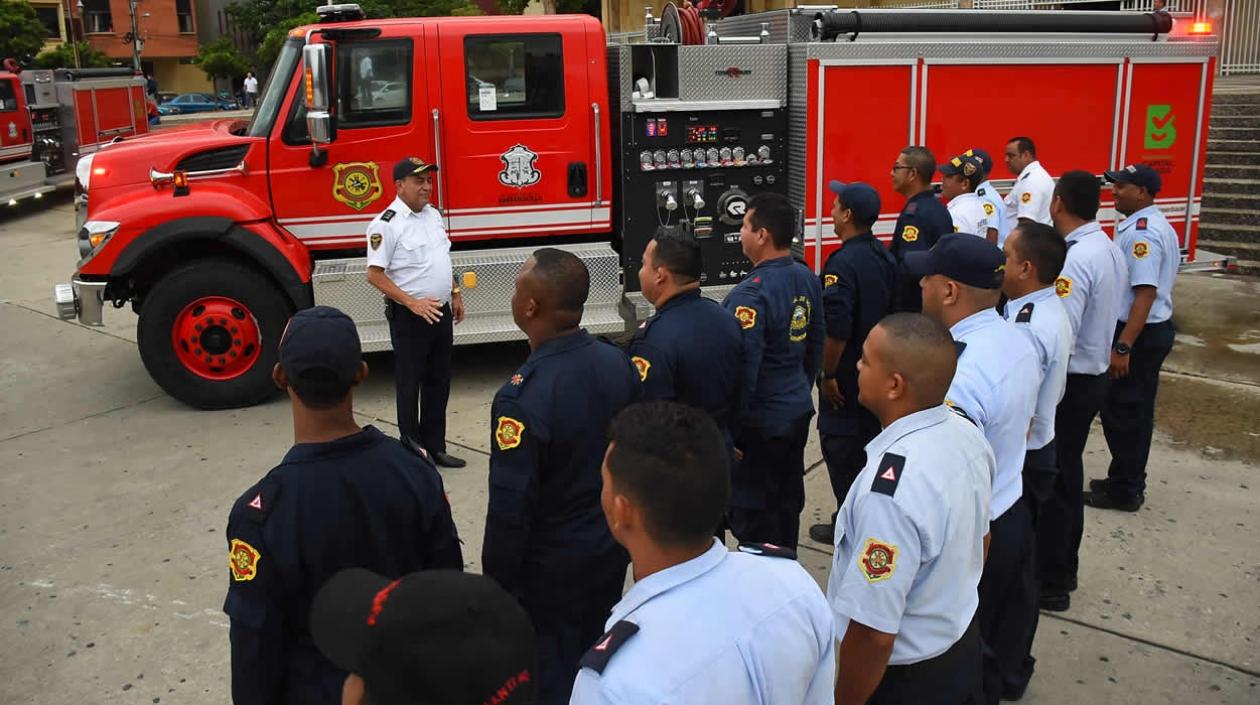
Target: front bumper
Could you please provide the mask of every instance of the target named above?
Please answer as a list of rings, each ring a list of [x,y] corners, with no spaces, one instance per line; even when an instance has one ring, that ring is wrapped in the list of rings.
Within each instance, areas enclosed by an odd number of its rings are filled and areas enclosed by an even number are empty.
[[[104,295],[106,286],[106,282],[92,282],[75,279],[70,283],[59,283],[54,286],[53,297],[57,316],[63,320],[71,320],[77,318],[80,323],[92,326],[103,326]]]

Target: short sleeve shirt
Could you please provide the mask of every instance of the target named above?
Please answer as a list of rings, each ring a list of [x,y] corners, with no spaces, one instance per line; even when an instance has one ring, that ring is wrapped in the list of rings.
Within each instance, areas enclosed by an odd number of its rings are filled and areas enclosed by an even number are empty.
[[[1033,161],[1023,170],[1006,198],[1006,214],[1008,225],[1008,233],[1017,225],[1020,217],[1048,225],[1052,225],[1049,209],[1055,186],[1054,180],[1037,161]]]
[[[1057,293],[1065,307],[1072,325],[1074,345],[1068,368],[1068,374],[1098,375],[1107,371],[1110,364],[1110,353],[1129,275],[1123,253],[1094,220],[1081,226],[1066,236],[1068,249],[1063,269],[1055,284]]]
[[[953,224],[954,232],[973,235],[983,238],[987,237],[989,227],[996,227],[986,214],[984,201],[974,193],[963,193],[951,200],[947,205]]]
[[[1065,390],[1067,367],[1073,343],[1072,328],[1066,311],[1051,285],[1005,304],[1004,317],[1027,335],[1037,353],[1041,382],[1037,395],[1036,409],[1028,439],[1028,449],[1039,450],[1054,440],[1056,410]]]
[[[1169,320],[1173,314],[1172,293],[1180,263],[1180,249],[1176,232],[1156,206],[1152,205],[1135,212],[1117,226],[1116,243],[1124,255],[1128,265],[1130,286],[1125,288],[1119,320],[1127,322],[1134,298],[1133,287],[1142,286],[1155,286],[1156,298],[1148,315],[1146,323],[1156,323]]]
[[[1006,216],[1006,204],[1002,196],[993,184],[986,180],[977,187],[976,193],[982,200],[986,216],[989,220],[989,226],[997,228],[998,232],[998,243],[999,247],[1003,245],[1012,227]]]
[[[450,301],[453,280],[450,253],[451,244],[438,211],[431,205],[426,205],[420,212],[414,212],[397,197],[389,207],[370,223],[367,230],[367,260],[369,266],[381,267],[392,281],[407,294],[420,298],[434,298],[445,304]]]

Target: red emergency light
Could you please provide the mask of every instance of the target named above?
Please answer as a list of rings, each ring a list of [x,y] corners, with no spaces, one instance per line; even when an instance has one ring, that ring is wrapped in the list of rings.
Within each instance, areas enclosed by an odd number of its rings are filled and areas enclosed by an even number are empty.
[[[1205,21],[1197,21],[1192,23],[1188,32],[1190,34],[1211,34],[1213,30],[1212,23]]]

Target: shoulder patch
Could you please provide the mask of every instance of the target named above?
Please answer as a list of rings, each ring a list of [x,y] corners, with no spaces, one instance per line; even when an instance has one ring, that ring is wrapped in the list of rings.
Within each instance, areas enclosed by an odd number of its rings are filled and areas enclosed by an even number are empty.
[[[1149,243],[1145,241],[1135,241],[1132,246],[1132,254],[1137,259],[1144,259],[1149,255],[1150,251]]]
[[[983,203],[983,209],[986,215],[990,217],[994,215],[996,211],[995,207],[987,201]]]
[[[1034,302],[1028,302],[1021,307],[1017,314],[1016,319],[1016,323],[1027,323],[1031,320],[1034,308]]]
[[[790,559],[794,560],[798,557],[796,551],[790,548],[767,543],[740,543],[738,547],[739,551],[750,554]]]
[[[1024,204],[1031,202],[1032,198],[1031,192],[1026,191],[1021,194],[1020,198],[1020,202]]]
[[[1148,230],[1148,220],[1145,216],[1137,220],[1135,225],[1136,229],[1141,230]]]
[[[977,189],[976,194],[981,197],[985,197],[986,191],[984,188],[981,188]]]
[[[888,579],[894,574],[898,549],[894,544],[873,538],[867,538],[863,550],[859,557],[859,566],[862,573],[868,582],[874,583]]]
[[[1056,280],[1055,284],[1056,294],[1061,298],[1067,298],[1070,296],[1072,289],[1073,281],[1070,277],[1064,276],[1059,276]]]
[[[906,242],[914,242],[918,240],[919,230],[916,226],[908,225],[903,228],[901,234],[901,238]]]
[[[522,441],[525,425],[519,420],[506,416],[499,416],[494,434],[496,443],[500,451],[506,451],[518,447]]]
[[[641,382],[645,382],[652,364],[652,363],[644,357],[638,356],[632,356],[631,359],[638,373]]]
[[[835,285],[838,281],[838,276],[834,274],[825,274],[823,278],[823,284],[824,288],[829,287]]]
[[[272,509],[280,491],[279,485],[274,481],[264,479],[252,488],[238,500],[238,511],[237,516],[260,524],[263,523]]]
[[[387,209],[381,214],[380,219],[384,222],[390,222],[396,214],[395,210]]]
[[[756,326],[757,311],[753,308],[745,306],[737,306],[734,312],[735,317],[739,320],[741,329],[750,329]]]
[[[613,625],[611,629],[600,637],[591,649],[584,654],[579,663],[580,667],[589,668],[598,673],[602,673],[617,650],[635,634],[639,631],[640,627],[632,622],[622,620]]]
[[[229,565],[232,577],[234,582],[252,581],[257,575],[257,567],[261,557],[260,552],[244,540],[232,538],[230,542],[229,555]]]
[[[497,395],[510,398],[517,397],[527,381],[530,374],[530,367],[527,363],[511,375],[503,386],[499,390]]]
[[[894,496],[896,490],[904,469],[906,457],[892,453],[885,453],[876,469],[875,476],[871,488],[873,492]]]

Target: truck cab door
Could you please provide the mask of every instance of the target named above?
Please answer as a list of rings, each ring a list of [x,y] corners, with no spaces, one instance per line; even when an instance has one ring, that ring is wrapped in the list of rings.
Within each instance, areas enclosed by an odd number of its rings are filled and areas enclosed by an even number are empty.
[[[0,161],[11,161],[29,156],[31,147],[31,138],[29,118],[21,95],[22,87],[17,76],[5,75],[0,77]]]
[[[326,161],[313,167],[301,81],[297,79],[269,141],[270,167],[268,175],[273,208],[279,225],[312,249],[364,249],[367,224],[390,204],[395,195],[392,166],[404,156],[417,156],[430,161],[434,158],[433,137],[429,129],[427,89],[423,67],[423,37],[419,35],[385,34],[372,38],[338,40],[334,46],[331,84],[333,107],[337,128],[335,141],[320,148],[326,155]]]
[[[438,189],[452,241],[573,234],[609,230],[610,207],[596,201],[601,167],[596,161],[595,114],[588,82],[593,65],[581,16],[570,16],[547,23],[531,23],[529,33],[487,32],[484,25],[455,22],[438,25],[436,71],[440,72],[440,110],[434,111],[435,128],[441,140]]]

